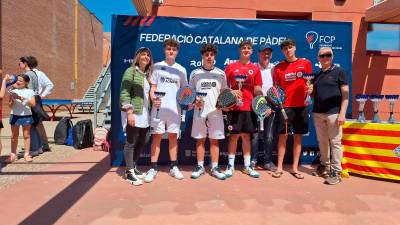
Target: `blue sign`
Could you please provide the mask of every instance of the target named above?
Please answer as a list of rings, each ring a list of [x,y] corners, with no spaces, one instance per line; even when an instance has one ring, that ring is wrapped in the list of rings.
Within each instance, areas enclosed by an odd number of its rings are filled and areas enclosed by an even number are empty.
[[[111,65],[112,79],[112,134],[112,166],[119,166],[123,164],[123,135],[120,116],[119,94],[122,75],[127,68],[132,65],[132,59],[136,50],[140,47],[150,47],[155,62],[164,60],[163,45],[164,40],[171,38],[176,39],[181,45],[176,61],[187,69],[188,75],[197,67],[202,66],[200,50],[203,43],[214,43],[218,48],[218,54],[216,58],[216,66],[222,69],[239,58],[238,45],[242,40],[252,40],[254,50],[252,61],[257,62],[257,52],[258,46],[268,44],[273,47],[273,56],[271,62],[275,64],[285,59],[279,47],[280,42],[288,37],[296,40],[296,56],[309,59],[313,65],[313,69],[316,73],[320,68],[317,59],[318,50],[322,47],[332,47],[335,57],[333,62],[347,71],[351,89],[352,53],[352,24],[348,22],[333,22],[255,19],[206,19],[192,18],[136,16],[114,16],[112,32],[112,61]],[[178,161],[185,163],[195,162],[195,145],[190,136],[190,122],[183,125],[184,133],[180,141]],[[303,147],[317,147],[315,131],[311,119],[309,134],[303,137]],[[224,141],[221,145],[222,159],[226,154],[226,145]],[[167,145],[163,143],[160,157],[163,158]],[[149,149],[142,155],[149,161]],[[348,114],[351,114],[351,104],[348,108]],[[191,120],[190,112],[187,116],[187,121]]]

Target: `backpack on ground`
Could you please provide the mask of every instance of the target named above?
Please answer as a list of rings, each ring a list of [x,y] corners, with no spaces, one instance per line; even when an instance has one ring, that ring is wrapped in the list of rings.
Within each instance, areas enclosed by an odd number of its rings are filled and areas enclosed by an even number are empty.
[[[93,145],[93,131],[92,124],[91,120],[82,120],[77,122],[75,126],[73,128],[73,145],[75,149],[82,149],[90,147],[94,146]]]
[[[94,130],[94,143],[93,147],[95,151],[102,151],[109,152],[110,147],[109,143],[107,139],[109,130],[105,128],[99,127]]]
[[[64,117],[58,122],[58,123],[55,129],[54,134],[54,140],[56,145],[63,145],[67,144],[68,138],[68,136],[70,132],[70,128],[74,127],[73,126],[73,124],[70,118]]]

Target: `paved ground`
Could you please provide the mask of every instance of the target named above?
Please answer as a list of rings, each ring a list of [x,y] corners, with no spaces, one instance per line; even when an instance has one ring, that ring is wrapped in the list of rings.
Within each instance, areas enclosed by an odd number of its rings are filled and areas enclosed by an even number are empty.
[[[310,176],[311,168],[301,168],[306,174],[305,180],[297,180],[286,172],[280,179],[273,178],[262,170],[260,179],[251,179],[237,170],[232,179],[220,181],[206,175],[197,180],[189,179],[191,167],[184,167],[185,180],[180,181],[170,178],[165,167],[154,182],[139,187],[135,187],[122,180],[123,168],[110,168],[110,159],[107,153],[88,150],[75,151],[65,147],[35,158],[35,162],[45,166],[33,170],[23,162],[13,165],[19,170],[5,171],[0,178],[16,175],[25,177],[17,182],[0,187],[2,207],[0,211],[0,224],[10,225],[17,224],[31,224],[40,225],[53,224],[84,225],[93,224],[158,224],[226,224],[230,225],[243,224],[332,224],[399,224],[400,188],[399,183],[364,178],[352,176],[336,186],[322,185],[322,179]],[[51,156],[64,150],[72,154],[52,160]]]

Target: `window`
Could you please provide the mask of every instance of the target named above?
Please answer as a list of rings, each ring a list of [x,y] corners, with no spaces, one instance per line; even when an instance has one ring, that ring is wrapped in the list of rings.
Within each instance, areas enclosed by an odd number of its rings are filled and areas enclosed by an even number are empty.
[[[372,52],[380,52],[384,55],[384,52],[400,53],[400,24],[370,23],[368,24],[367,41],[367,51]]]

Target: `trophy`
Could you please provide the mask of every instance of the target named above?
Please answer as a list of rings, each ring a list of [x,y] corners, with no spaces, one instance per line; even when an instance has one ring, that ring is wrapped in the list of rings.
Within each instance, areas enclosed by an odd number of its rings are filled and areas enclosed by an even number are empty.
[[[199,101],[200,101],[204,102],[203,98],[207,96],[207,93],[205,92],[196,92],[196,96],[199,97]],[[196,117],[200,118],[201,116],[202,108],[199,108],[198,111],[198,116]]]
[[[238,82],[238,87],[241,92],[242,87],[242,83],[247,79],[247,76],[245,75],[236,75],[235,78],[236,82]],[[243,103],[242,99],[239,99],[237,103],[237,106],[242,106],[243,104]]]
[[[360,94],[356,95],[356,101],[357,101],[359,105],[358,110],[358,117],[357,121],[360,122],[364,122],[366,121],[364,111],[365,104],[368,99],[368,95],[364,94]]]
[[[303,74],[303,77],[306,81],[307,86],[308,86],[312,83],[311,82],[314,78],[315,77],[314,74]],[[307,96],[305,102],[306,105],[308,106],[312,104],[312,100],[311,97],[307,91]]]
[[[389,123],[393,123],[395,122],[394,115],[394,106],[395,102],[399,99],[399,95],[385,95],[386,100],[389,102],[390,110],[390,115],[388,121]]]
[[[373,104],[374,114],[372,122],[375,123],[379,123],[380,121],[378,113],[379,105],[380,103],[383,99],[384,95],[370,95],[369,97]]]
[[[165,92],[155,91],[154,93],[156,97],[160,99],[166,95],[166,93]],[[154,119],[152,119],[156,122],[159,122],[160,120],[159,114],[160,108],[157,108],[156,111],[156,115]]]

